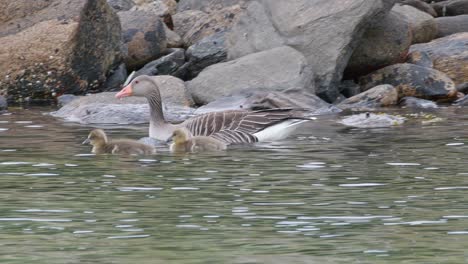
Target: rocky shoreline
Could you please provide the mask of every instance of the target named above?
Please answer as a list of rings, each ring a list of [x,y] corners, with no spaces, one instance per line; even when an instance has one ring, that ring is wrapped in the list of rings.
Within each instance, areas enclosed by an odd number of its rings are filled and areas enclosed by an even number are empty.
[[[193,114],[230,109],[259,109],[283,107],[309,108],[313,112],[320,114],[349,110],[367,111],[389,107],[407,106],[423,108],[431,103],[460,106],[468,105],[468,53],[465,48],[468,43],[468,0],[431,1],[427,0],[356,0],[343,2],[339,0],[295,0],[287,1],[265,0],[37,0],[32,4],[27,0],[14,1],[0,0],[0,111],[8,104],[66,101],[71,101],[52,115],[81,123],[142,123],[148,115],[148,108],[144,100],[117,102],[110,92],[119,90],[132,71],[137,75],[157,75],[169,120],[179,121]]]

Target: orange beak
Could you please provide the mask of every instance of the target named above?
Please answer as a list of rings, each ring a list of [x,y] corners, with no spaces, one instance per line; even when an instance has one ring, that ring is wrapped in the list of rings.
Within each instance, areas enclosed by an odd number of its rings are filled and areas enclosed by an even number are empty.
[[[124,97],[127,97],[132,96],[133,92],[131,84],[130,84],[125,87],[119,92],[114,96],[119,99],[120,99]]]

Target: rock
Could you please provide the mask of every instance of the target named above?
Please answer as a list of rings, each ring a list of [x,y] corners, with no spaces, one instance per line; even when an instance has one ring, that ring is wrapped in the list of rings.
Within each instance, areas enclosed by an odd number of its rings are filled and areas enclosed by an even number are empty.
[[[269,109],[278,108],[304,108],[308,109],[315,114],[326,114],[339,112],[340,110],[324,101],[315,95],[299,89],[290,89],[282,92],[272,91],[261,89],[255,90],[247,90],[241,91],[229,96],[222,97],[199,108],[195,112],[196,115],[211,112],[233,110],[241,110],[239,109],[250,110]]]
[[[149,106],[146,99],[141,97],[130,97],[123,100],[119,100],[114,97],[116,93],[110,92],[103,92],[105,93],[94,94],[79,97],[79,99],[74,100],[58,110],[50,114],[56,117],[62,118],[68,121],[84,124],[139,124],[149,122]],[[176,78],[169,76],[156,76],[153,77],[160,88],[163,104],[165,117],[170,121],[182,121],[192,115],[194,109],[187,106],[191,104],[191,98],[187,96],[184,82]]]
[[[122,24],[122,28],[123,40],[128,52],[125,58],[125,63],[129,69],[134,69],[142,66],[150,61],[158,58],[166,52],[167,43],[164,24],[160,18],[151,14],[138,11],[131,10],[118,13]]]
[[[209,14],[199,11],[190,10],[179,13],[173,16],[174,26],[174,30],[182,37],[184,44],[188,47],[196,43],[202,39],[217,32],[230,30],[234,22],[242,9],[237,5],[227,7]]]
[[[446,16],[455,16],[468,14],[468,1],[464,0],[450,0],[446,1],[442,1],[437,3],[432,4],[432,6],[436,12],[439,17]]]
[[[405,117],[398,116],[386,114],[363,113],[354,115],[344,118],[339,122],[347,126],[362,128],[373,128],[390,127],[394,126],[401,125],[406,121]]]
[[[0,0],[0,65],[2,88],[6,89],[8,100],[18,102],[24,99],[54,101],[56,95],[67,93],[84,93],[92,90],[96,91],[105,80],[109,71],[117,65],[121,59],[120,38],[121,30],[118,18],[105,0],[78,0],[74,1],[46,0],[29,1],[25,0],[12,1],[8,0]]]
[[[381,0],[368,1],[364,0],[345,1],[339,0],[323,0],[319,1],[299,0],[280,1],[276,0],[258,0],[250,3],[247,9],[233,28],[228,40],[228,60],[236,59],[249,54],[285,45],[291,46],[304,54],[309,64],[315,71],[315,82],[317,86],[317,94],[327,101],[334,101],[339,94],[337,88],[342,78],[342,74],[354,49],[357,45],[362,35],[368,26],[380,20],[391,8],[395,1]]]
[[[410,25],[404,16],[394,11],[392,11],[382,20],[374,24],[365,32],[363,37],[358,46],[354,51],[345,70],[344,75],[346,79],[355,78],[369,73],[377,69],[390,65],[404,61],[412,42]]]
[[[419,43],[424,43],[432,41],[437,35],[438,30],[437,25],[435,20],[432,16],[417,9],[411,6],[407,5],[395,5],[393,9],[396,12],[404,16],[409,23],[411,28],[412,36],[412,44]]]
[[[135,4],[132,0],[107,0],[108,3],[116,12],[121,11],[126,11],[132,8]]]
[[[352,80],[343,80],[339,85],[339,92],[344,96],[347,98],[354,96],[360,93],[361,91],[361,89],[359,85]]]
[[[466,83],[464,83],[457,85],[456,86],[457,91],[462,93],[464,94],[468,94],[468,82]]]
[[[186,68],[186,79],[190,80],[196,77],[202,70],[211,65],[222,62],[226,61],[227,57],[227,52],[225,44],[226,34],[225,30],[214,34],[210,36],[204,38],[198,42],[188,48],[186,54],[188,62]]]
[[[447,36],[457,33],[466,32],[468,32],[468,15],[458,15],[460,16],[446,17],[440,17],[435,19],[435,21],[437,25],[438,31],[437,38],[441,38]]]
[[[405,64],[398,64],[386,67],[368,75],[360,78],[360,85],[364,91],[381,84],[388,84],[392,85],[398,90],[399,98],[402,98],[406,96],[411,96],[419,98],[435,100],[443,100],[448,101],[456,99],[457,93],[454,82],[445,74],[436,70],[411,64],[403,63]]]
[[[75,95],[69,94],[63,94],[65,95],[58,96],[57,99],[57,105],[60,107],[62,107],[71,102],[79,98],[80,97]]]
[[[341,102],[338,107],[342,109],[371,109],[381,107],[395,106],[398,102],[398,92],[396,88],[390,85],[383,84],[370,89],[364,92],[349,98]]]
[[[104,85],[104,91],[117,91],[121,89],[121,85],[124,83],[128,76],[128,73],[126,67],[124,63],[122,63],[115,69],[110,73],[110,75],[106,81]]]
[[[196,78],[191,81],[187,82],[187,86],[196,103],[200,104],[204,104],[245,89],[265,89],[269,91],[283,91],[292,88],[303,89],[312,93],[314,92],[314,87],[312,82],[313,74],[304,56],[296,50],[287,46],[283,46],[269,50],[252,54],[246,56],[232,61],[211,65],[200,73]]]
[[[438,108],[437,104],[435,102],[428,100],[418,98],[414,97],[403,97],[401,100],[400,105],[405,108],[420,109],[431,109]]]
[[[167,48],[182,48],[184,45],[182,38],[176,33],[170,29],[165,25],[164,24],[166,39],[167,37]]]
[[[7,110],[8,106],[8,104],[6,98],[4,96],[0,95],[0,111],[2,111]]]
[[[429,43],[413,45],[410,50],[410,52],[426,52],[430,57],[433,63],[435,69],[440,71],[446,74],[454,81],[456,85],[468,82],[468,51],[466,48],[468,45],[468,33],[460,33],[452,35],[446,37],[437,39]]]
[[[147,64],[142,68],[135,73],[135,77],[142,75],[148,75],[152,76],[159,75],[176,75],[180,68],[185,62],[185,51],[182,49],[172,49],[171,53],[157,60],[151,62]]]
[[[176,12],[177,6],[177,2],[174,0],[133,0],[137,4],[130,10],[133,11],[139,12],[143,14],[149,14],[152,16],[159,16],[169,29],[173,30],[174,29],[172,17]]]
[[[433,68],[433,66],[434,66],[431,58],[427,52],[423,52],[415,51],[408,55],[407,62],[408,63],[414,64],[420,66],[428,68]]]
[[[398,2],[402,5],[411,6],[415,8],[432,16],[432,17],[436,17],[437,15],[437,14],[433,7],[427,3],[420,0],[401,0]]]
[[[468,95],[464,96],[463,98],[459,99],[456,101],[455,101],[454,105],[457,106],[464,107],[468,106]]]
[[[222,9],[228,7],[235,5],[238,5],[245,8],[251,0],[184,0],[179,2],[177,9],[178,12],[182,12],[188,10],[198,10],[202,11],[206,13],[212,13]]]

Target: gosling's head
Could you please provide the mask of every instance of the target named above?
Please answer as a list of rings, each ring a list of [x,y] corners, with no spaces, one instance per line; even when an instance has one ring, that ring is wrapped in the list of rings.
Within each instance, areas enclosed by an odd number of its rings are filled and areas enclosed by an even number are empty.
[[[115,97],[120,99],[120,98],[132,96],[136,96],[145,97],[150,95],[154,93],[158,93],[156,94],[159,95],[159,89],[155,82],[149,76],[145,75],[141,75],[132,80],[132,81],[119,92],[115,95]]]
[[[81,144],[90,144],[94,146],[94,145],[103,144],[107,143],[108,141],[107,137],[105,133],[102,129],[94,129],[89,133],[88,138]]]
[[[174,143],[177,144],[183,143],[187,141],[189,136],[187,132],[183,129],[176,129],[173,133],[171,138]]]

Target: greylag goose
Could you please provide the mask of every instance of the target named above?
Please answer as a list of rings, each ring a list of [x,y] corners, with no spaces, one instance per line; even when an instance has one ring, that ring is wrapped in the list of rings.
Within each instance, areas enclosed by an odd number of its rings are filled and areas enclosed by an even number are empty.
[[[219,140],[212,137],[203,136],[199,136],[191,137],[186,129],[182,128],[178,128],[173,132],[172,139],[173,143],[169,147],[171,152],[190,152],[213,151],[217,151],[226,150],[227,144]]]
[[[282,139],[288,136],[301,123],[315,119],[316,118],[306,117],[307,110],[299,109],[283,108],[253,111],[239,110],[231,110],[204,114],[190,118],[179,124],[172,124],[166,121],[163,114],[160,91],[154,80],[150,76],[142,75],[134,79],[119,92],[116,95],[117,99],[130,96],[137,96],[146,97],[150,106],[150,117],[149,136],[156,139],[165,141],[170,137],[177,128],[186,128],[194,136],[211,136],[227,143],[252,143],[260,141],[272,141]]]
[[[144,155],[155,154],[156,152],[154,147],[144,144],[134,140],[121,139],[119,140],[109,141],[105,132],[101,129],[93,129],[89,134],[87,138],[82,144],[91,144],[93,147],[91,152],[95,154],[114,154],[133,155],[131,154]]]

